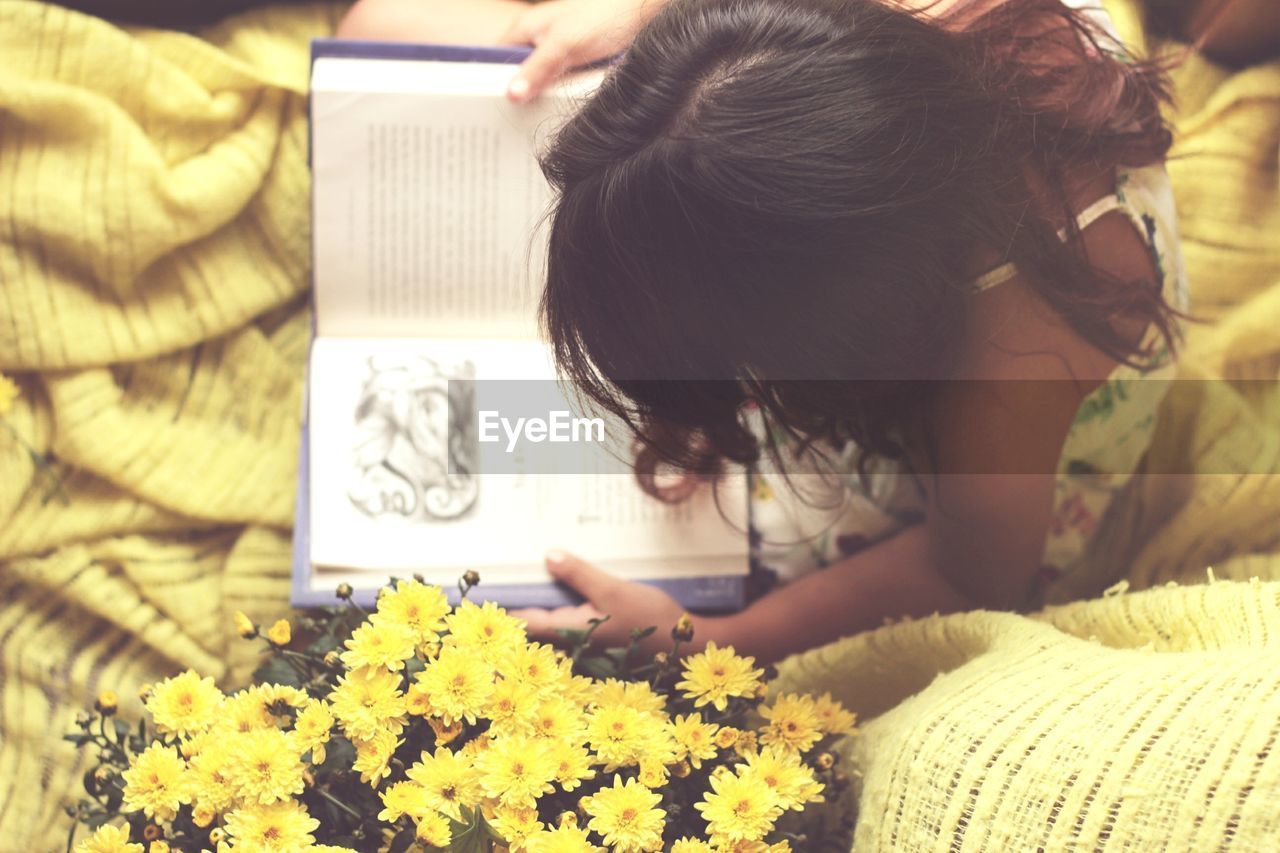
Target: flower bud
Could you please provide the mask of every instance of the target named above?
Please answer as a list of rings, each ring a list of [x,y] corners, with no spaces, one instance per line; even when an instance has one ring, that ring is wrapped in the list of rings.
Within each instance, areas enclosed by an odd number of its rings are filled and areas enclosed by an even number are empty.
[[[836,756],[829,752],[823,752],[818,755],[816,759],[817,766],[823,770],[829,770],[836,764]]]
[[[351,585],[347,583],[340,583],[336,589],[336,596],[341,600],[348,600],[353,596],[354,591]]]
[[[668,653],[659,650],[654,657],[654,662],[660,666],[664,666],[668,663],[669,659]]]
[[[557,826],[562,827],[578,827],[578,817],[574,812],[568,811],[564,811],[557,817]]]
[[[226,831],[220,827],[214,827],[209,833],[209,839],[212,844],[217,845],[226,839]]]
[[[689,776],[692,771],[691,765],[685,760],[683,760],[671,767],[672,774],[678,778],[685,778]]]
[[[159,839],[163,837],[163,832],[159,826],[153,823],[149,823],[144,827],[143,834],[143,839],[150,842]]]
[[[282,647],[288,645],[292,638],[291,626],[288,620],[280,619],[275,622],[267,632],[267,638],[270,643],[278,647]]]
[[[118,709],[118,698],[115,692],[109,690],[105,690],[99,693],[95,703],[95,709],[105,716],[110,716],[115,714]]]
[[[478,586],[480,583],[480,574],[474,570],[469,570],[464,573],[462,580],[464,584],[467,588]]]
[[[685,611],[680,617],[671,633],[673,639],[679,642],[688,642],[694,637],[694,627],[692,618],[690,614]]]
[[[153,685],[150,683],[144,683],[139,687],[138,694],[138,698],[145,703],[145,702],[149,700],[153,691]]]
[[[233,617],[233,621],[236,629],[240,636],[245,639],[250,639],[258,635],[258,629],[254,622],[242,611],[236,611]]]
[[[727,749],[733,747],[738,741],[740,734],[739,730],[731,727],[722,727],[717,733],[715,739],[715,745],[722,749]]]
[[[420,584],[426,584],[425,576],[421,573],[414,573],[412,576],[413,580]]]
[[[337,650],[331,650],[324,655],[323,661],[326,666],[333,667],[338,667],[341,663],[341,656]]]
[[[200,828],[205,828],[211,825],[217,814],[210,808],[204,805],[196,805],[192,811],[192,820],[195,825]]]

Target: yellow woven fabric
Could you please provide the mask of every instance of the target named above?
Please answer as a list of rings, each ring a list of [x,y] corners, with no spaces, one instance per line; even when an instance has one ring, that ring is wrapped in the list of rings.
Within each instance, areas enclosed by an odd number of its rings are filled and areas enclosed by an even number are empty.
[[[784,662],[776,690],[826,690],[871,720],[853,740],[843,762],[854,778],[850,799],[859,810],[854,849],[871,851],[1140,850],[1275,850],[1280,831],[1280,702],[1280,583],[1221,582],[1211,585],[1161,588],[1049,609],[1038,619],[983,612],[911,622],[845,640]]]
[[[303,361],[310,323],[304,294],[309,266],[309,186],[305,108],[309,38],[332,32],[341,7],[323,5],[254,12],[195,36],[171,32],[125,30],[51,5],[0,1],[0,326],[0,369],[17,378],[24,394],[8,420],[35,448],[55,454],[68,501],[44,500],[47,489],[18,445],[0,431],[0,850],[25,853],[62,847],[68,827],[61,806],[77,798],[83,759],[59,739],[99,689],[119,690],[127,717],[138,715],[137,687],[188,666],[233,682],[251,669],[253,646],[231,636],[229,616],[239,608],[264,621],[285,611]]]
[[[247,674],[254,646],[232,637],[229,615],[238,608],[263,621],[284,612],[302,366],[307,334],[308,196],[304,102],[308,37],[331,31],[339,7],[291,7],[242,15],[197,36],[117,27],[40,3],[0,0],[0,370],[17,375],[24,394],[8,421],[35,447],[55,454],[68,501],[50,500],[24,452],[0,437],[0,851],[59,848],[68,828],[60,808],[78,797],[84,758],[58,739],[100,688],[118,690],[126,718],[138,715],[137,686],[191,665],[232,685]],[[864,713],[883,712],[858,743],[866,848],[951,836],[961,816],[980,835],[1015,831],[1007,810],[1055,797],[1074,772],[1079,780],[1059,811],[1062,828],[1084,819],[1080,838],[1099,838],[1114,799],[1111,774],[1145,756],[1132,797],[1166,768],[1208,750],[1207,768],[1237,767],[1268,750],[1264,722],[1278,718],[1258,661],[1278,633],[1272,587],[1237,584],[1152,592],[1066,607],[1038,622],[1010,615],[972,614],[878,631],[786,665],[784,679],[843,690]],[[1180,71],[1179,150],[1206,154],[1172,166],[1196,300],[1215,309],[1216,326],[1197,330],[1186,370],[1236,378],[1274,374],[1280,301],[1275,173],[1277,67],[1234,74],[1195,62]],[[1136,584],[1200,577],[1210,561],[1224,577],[1273,576],[1276,479],[1224,476],[1134,497],[1135,527],[1112,534],[1120,560],[1101,554],[1091,584],[1104,586],[1129,568]],[[1265,461],[1276,449],[1259,428],[1275,403],[1221,383],[1226,402],[1207,423],[1188,400],[1171,412],[1160,452],[1189,452],[1217,464],[1234,453]],[[1112,831],[1210,839],[1233,796],[1240,802],[1239,838],[1261,824],[1238,776],[1207,773],[1187,781],[1184,810],[1133,823],[1139,799],[1124,800]],[[1115,718],[1108,750],[1026,750],[1019,718],[1066,738],[1072,727]],[[1091,684],[1101,697],[1084,718],[1067,711]],[[990,772],[974,757],[1004,739],[1011,744]],[[1254,791],[1275,781],[1265,756],[1252,771]],[[952,767],[936,769],[945,742],[964,745]],[[1215,726],[1200,725],[1217,707],[1220,692],[1235,698]],[[1157,682],[1173,689],[1170,700],[1143,699]],[[1195,684],[1222,686],[1219,694],[1201,696]],[[1155,546],[1130,531],[1159,532]],[[974,786],[981,808],[962,805]]]

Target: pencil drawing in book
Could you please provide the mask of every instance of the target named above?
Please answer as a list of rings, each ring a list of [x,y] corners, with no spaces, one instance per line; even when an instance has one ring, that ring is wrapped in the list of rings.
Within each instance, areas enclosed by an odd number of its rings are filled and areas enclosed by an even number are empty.
[[[367,357],[367,369],[354,415],[356,428],[348,497],[356,508],[371,518],[391,514],[426,523],[462,518],[475,506],[478,496],[478,437],[476,432],[475,367],[470,361],[444,368],[438,361],[424,356],[395,357],[380,355]]]

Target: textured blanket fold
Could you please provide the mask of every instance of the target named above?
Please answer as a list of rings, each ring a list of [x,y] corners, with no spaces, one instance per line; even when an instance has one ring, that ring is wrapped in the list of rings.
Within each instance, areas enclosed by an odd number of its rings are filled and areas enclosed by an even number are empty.
[[[0,340],[0,369],[17,378],[24,394],[6,420],[33,446],[54,456],[65,499],[53,496],[22,448],[0,433],[0,851],[59,849],[68,830],[61,806],[78,797],[84,758],[57,738],[101,688],[118,690],[125,717],[138,715],[137,686],[191,666],[233,685],[252,668],[251,646],[234,638],[229,614],[242,609],[261,622],[284,613],[303,362],[307,345],[308,199],[305,108],[308,38],[331,32],[341,7],[320,5],[259,10],[194,35],[118,27],[40,2],[0,0]],[[1276,377],[1280,362],[1280,193],[1275,156],[1280,139],[1280,63],[1229,73],[1196,59],[1178,71],[1177,157],[1171,162],[1196,310],[1214,323],[1192,329],[1183,375],[1222,380],[1194,386],[1217,400],[1171,395],[1154,452],[1187,457],[1214,474],[1149,484],[1126,503],[1074,592],[1091,596],[1121,577],[1155,589],[1052,608],[1034,618],[982,612],[889,627],[795,659],[783,667],[784,686],[836,690],[870,719],[849,758],[862,776],[859,847],[997,849],[1169,839],[1173,848],[1206,849],[1231,836],[1241,850],[1275,826],[1277,695],[1273,645],[1280,632],[1276,585],[1242,580],[1280,577],[1277,517],[1280,500],[1279,400],[1240,380]],[[1235,583],[1164,588],[1165,581],[1200,582],[1208,566]],[[1119,23],[1137,35],[1141,18],[1118,2]]]

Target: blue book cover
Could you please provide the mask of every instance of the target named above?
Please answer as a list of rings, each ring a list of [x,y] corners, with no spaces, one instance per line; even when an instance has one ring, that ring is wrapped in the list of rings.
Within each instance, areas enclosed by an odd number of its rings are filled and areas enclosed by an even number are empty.
[[[339,580],[327,581],[327,577],[350,579],[357,574],[361,581],[354,584],[357,602],[371,606],[378,588],[393,575],[403,577],[413,572],[398,571],[385,574],[369,571],[332,573],[312,565],[312,489],[317,481],[311,468],[313,436],[309,425],[314,376],[309,358],[300,447],[292,574],[292,602],[298,606],[335,604],[334,588]],[[516,65],[530,53],[527,47],[476,47],[349,41],[328,39],[312,41],[312,62],[323,58],[450,62]],[[662,588],[689,609],[708,611],[736,610],[744,606],[747,566],[745,532],[742,547],[742,573],[647,579],[642,581]],[[481,584],[468,595],[474,601],[492,600],[506,607],[554,607],[579,603],[581,599],[569,589],[551,582],[509,584],[484,582],[484,565],[474,566],[481,576]],[[313,350],[315,343],[317,308],[313,315]],[[446,590],[456,597],[458,589],[442,582]]]

